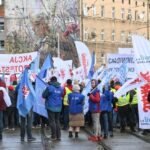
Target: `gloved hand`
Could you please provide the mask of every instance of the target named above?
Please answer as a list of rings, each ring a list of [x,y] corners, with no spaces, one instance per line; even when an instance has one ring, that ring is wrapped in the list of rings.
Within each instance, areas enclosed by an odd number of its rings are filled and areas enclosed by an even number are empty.
[[[92,93],[88,93],[87,96],[90,96],[91,94]]]

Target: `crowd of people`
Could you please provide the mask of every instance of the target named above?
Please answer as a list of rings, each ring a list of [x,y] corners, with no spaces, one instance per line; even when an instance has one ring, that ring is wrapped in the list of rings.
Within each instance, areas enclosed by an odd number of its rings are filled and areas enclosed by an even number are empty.
[[[40,127],[44,128],[45,126],[49,126],[51,130],[51,140],[54,141],[56,140],[61,141],[61,130],[66,130],[68,133],[68,138],[79,137],[80,128],[85,126],[92,127],[92,135],[87,139],[95,142],[96,141],[100,141],[109,137],[114,137],[113,130],[115,128],[119,128],[121,133],[125,133],[127,126],[132,132],[136,132],[137,129],[139,129],[138,104],[137,91],[138,90],[134,89],[128,92],[124,95],[118,98],[114,97],[114,93],[122,86],[119,81],[116,82],[112,81],[108,84],[104,86],[102,92],[98,89],[98,85],[101,82],[93,78],[91,81],[91,89],[86,96],[81,93],[85,87],[84,82],[80,83],[77,81],[73,81],[70,79],[67,80],[65,85],[62,87],[55,76],[53,76],[48,83],[48,87],[44,90],[42,96],[45,100],[45,106],[47,110],[48,114],[48,119],[41,116],[35,113],[31,110],[26,117],[20,116],[16,107],[17,101],[17,97],[19,84],[15,81],[11,85],[7,87],[4,81],[0,78],[0,87],[3,88],[8,89],[8,93],[10,97],[12,104],[10,107],[7,107],[4,100],[4,95],[2,90],[0,90],[0,141],[3,137],[2,134],[4,129],[13,131],[19,127],[20,129],[20,137],[21,141],[25,141],[25,134],[27,134],[27,141],[33,141],[37,139],[32,136],[32,127],[42,126]],[[89,107],[89,111],[84,115],[84,109],[85,101],[88,101]]]

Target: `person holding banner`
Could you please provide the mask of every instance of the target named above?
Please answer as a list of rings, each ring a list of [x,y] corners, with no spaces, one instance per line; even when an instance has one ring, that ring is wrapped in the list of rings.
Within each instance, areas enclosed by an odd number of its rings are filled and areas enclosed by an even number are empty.
[[[129,102],[129,94],[127,93],[128,94],[119,97],[118,100],[116,97],[115,101],[117,104],[118,108],[118,112],[120,123],[120,132],[123,132],[121,133],[125,132],[125,127],[127,123],[128,120],[128,123],[132,132],[136,132],[134,128],[134,124],[132,118],[132,113]],[[119,87],[119,82],[118,85]],[[120,86],[121,88],[121,83]],[[117,88],[116,90],[118,90]]]
[[[100,122],[100,93],[98,89],[97,88],[97,84],[98,84],[97,80],[93,79],[92,78],[91,84],[91,88],[92,86],[91,92],[87,94],[89,97],[89,110],[91,113],[93,125],[94,135],[89,137],[88,139],[92,141],[99,141],[103,139],[100,137],[101,133],[100,134],[101,129]]]
[[[2,140],[2,136],[3,126],[3,112],[6,108],[7,107],[5,101],[3,97],[4,97],[4,94],[2,90],[0,90],[0,142]],[[0,78],[0,87],[6,88],[6,85],[4,81]]]

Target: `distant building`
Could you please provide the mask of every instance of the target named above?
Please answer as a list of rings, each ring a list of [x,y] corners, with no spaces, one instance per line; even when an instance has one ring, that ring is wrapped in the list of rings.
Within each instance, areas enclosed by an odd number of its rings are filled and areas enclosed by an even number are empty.
[[[91,51],[96,51],[97,61],[98,66],[99,66],[104,63],[105,63],[106,55],[108,53],[114,53],[118,52],[118,48],[121,47],[132,47],[131,42],[131,34],[136,34],[141,35],[147,37],[149,37],[149,17],[148,19],[150,9],[148,4],[149,0],[95,0],[80,0],[80,5],[82,9],[80,12],[81,15],[80,20],[81,26],[80,24],[81,30],[81,39],[87,44]]]
[[[0,0],[0,53],[4,53],[5,47],[4,49],[5,42],[4,41],[5,37],[4,30],[4,0]]]

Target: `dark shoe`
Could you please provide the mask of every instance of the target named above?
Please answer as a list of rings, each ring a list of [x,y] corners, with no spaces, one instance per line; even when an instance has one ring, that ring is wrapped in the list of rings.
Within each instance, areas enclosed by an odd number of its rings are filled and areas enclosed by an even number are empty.
[[[121,129],[120,132],[121,133],[125,133],[125,129]]]
[[[108,137],[105,133],[104,138],[105,139],[109,138]]]
[[[133,128],[131,128],[131,132],[135,132],[137,131]]]
[[[37,139],[33,137],[27,139],[29,142],[34,141]]]
[[[60,141],[61,141],[61,138],[58,138],[55,140]]]
[[[2,141],[2,134],[0,134],[0,141]]]
[[[69,132],[69,138],[72,138],[73,136],[72,132],[70,130]]]
[[[111,134],[110,133],[110,137],[113,137],[115,135]]]
[[[75,132],[75,138],[78,138],[78,132]]]
[[[66,131],[67,129],[68,128],[64,127],[61,129]]]
[[[20,141],[21,140],[23,143],[24,141],[24,137],[21,137]]]
[[[56,141],[58,139],[56,138],[51,137],[50,140],[52,141]]]

